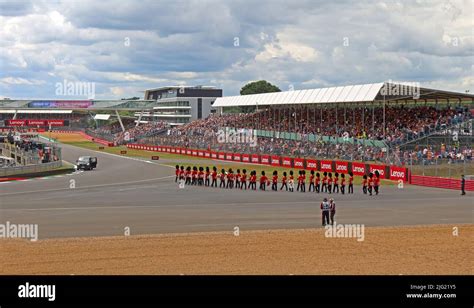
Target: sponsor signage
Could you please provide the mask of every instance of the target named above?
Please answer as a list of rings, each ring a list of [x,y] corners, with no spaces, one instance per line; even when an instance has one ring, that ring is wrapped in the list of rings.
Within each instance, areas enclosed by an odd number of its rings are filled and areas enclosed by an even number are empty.
[[[258,164],[259,162],[259,155],[255,154],[252,154],[251,157],[251,162],[254,163]]]
[[[317,170],[317,160],[309,159],[307,159],[306,162],[306,168],[310,170]]]
[[[234,161],[241,161],[241,157],[240,154],[234,154],[234,159],[233,157]]]
[[[268,155],[261,155],[261,164],[270,164],[270,156]]]
[[[380,175],[381,178],[385,178],[385,166],[383,165],[371,165],[373,164],[369,165],[369,172],[375,174],[375,171],[378,171]]]
[[[294,164],[294,168],[300,169],[304,169],[304,159],[298,158],[296,158],[293,160]]]
[[[225,153],[218,153],[218,159],[225,160]]]
[[[354,175],[356,175],[360,176],[365,174],[365,164],[363,163],[353,162],[352,165],[352,171]]]
[[[159,160],[159,156],[152,156],[151,159],[154,160]]]
[[[323,172],[332,172],[332,161],[322,160],[320,162],[320,170]]]
[[[348,162],[335,161],[335,168],[336,168],[335,172],[347,174],[348,172]]]
[[[272,156],[271,159],[271,165],[274,166],[280,166],[280,157],[278,156]]]
[[[401,167],[391,166],[390,169],[390,177],[388,177],[392,180],[401,180],[405,181],[406,179],[406,168]]]
[[[242,162],[248,162],[246,163],[250,162],[250,155],[246,154],[243,154],[242,157]]]
[[[282,160],[282,166],[286,167],[291,168],[292,159],[288,157],[283,157]]]

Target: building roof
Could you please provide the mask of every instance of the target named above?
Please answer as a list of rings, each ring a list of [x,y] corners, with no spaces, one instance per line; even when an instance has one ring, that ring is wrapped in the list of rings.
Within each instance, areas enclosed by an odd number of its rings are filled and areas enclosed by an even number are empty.
[[[340,103],[371,102],[383,99],[394,101],[399,101],[414,100],[413,93],[419,93],[419,99],[449,99],[474,100],[474,95],[416,87],[407,84],[397,83],[371,83],[373,84],[353,85],[314,89],[300,90],[236,96],[232,96],[217,98],[212,107],[248,106],[267,105],[295,105],[299,104]],[[402,88],[407,92],[412,94],[404,95],[402,93],[394,95],[387,90],[397,86]],[[383,85],[387,85],[386,89]]]

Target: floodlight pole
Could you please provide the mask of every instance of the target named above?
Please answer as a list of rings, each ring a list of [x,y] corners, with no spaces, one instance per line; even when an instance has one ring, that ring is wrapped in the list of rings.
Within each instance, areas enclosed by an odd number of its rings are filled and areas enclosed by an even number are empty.
[[[386,137],[386,132],[385,117],[385,93],[383,96],[383,136],[385,140]]]
[[[136,124],[136,127],[138,127],[140,122],[141,122],[142,114],[143,114],[143,110],[141,110],[139,115],[138,120]]]
[[[125,133],[125,129],[120,116],[117,109],[116,111],[115,109],[115,113],[117,117],[123,133],[124,131]]]

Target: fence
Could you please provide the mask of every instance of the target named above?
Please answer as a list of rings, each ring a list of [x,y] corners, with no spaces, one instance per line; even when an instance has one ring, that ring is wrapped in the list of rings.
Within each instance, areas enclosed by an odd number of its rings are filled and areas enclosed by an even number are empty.
[[[59,168],[62,166],[62,161],[58,161],[54,162],[39,164],[25,166],[21,166],[4,168],[0,168],[0,177],[15,175],[34,173],[49,171]]]
[[[461,179],[454,179],[438,177],[427,176],[411,175],[409,183],[413,185],[441,188],[447,189],[451,189],[460,190],[461,186]],[[474,191],[474,180],[465,180],[465,191]]]

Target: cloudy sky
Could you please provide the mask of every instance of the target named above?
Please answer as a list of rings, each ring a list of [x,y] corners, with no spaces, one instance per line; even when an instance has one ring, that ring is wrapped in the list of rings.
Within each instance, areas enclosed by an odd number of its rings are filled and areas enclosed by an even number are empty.
[[[314,88],[337,85],[357,84],[388,81],[420,82],[422,86],[474,93],[474,64],[473,5],[471,0],[365,1],[271,0],[248,1],[178,0],[171,1],[101,0],[46,1],[0,0],[0,97],[21,98],[86,98],[79,96],[56,96],[57,84],[67,81],[94,83],[97,99],[110,99],[137,96],[143,97],[143,89],[172,85],[213,85],[224,89],[224,95],[238,95],[240,88],[249,81],[265,79],[279,86],[282,90]]]

